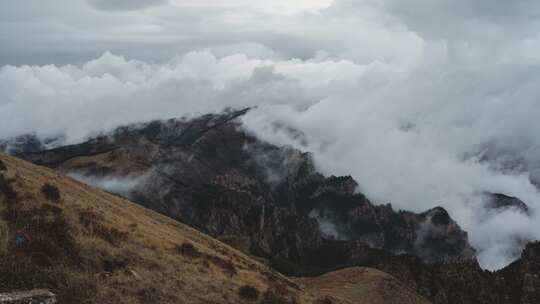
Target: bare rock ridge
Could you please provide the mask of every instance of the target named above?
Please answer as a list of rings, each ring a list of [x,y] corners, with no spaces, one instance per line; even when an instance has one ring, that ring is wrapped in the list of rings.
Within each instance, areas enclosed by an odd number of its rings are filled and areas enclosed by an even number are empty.
[[[439,207],[420,213],[394,210],[391,205],[374,205],[363,195],[356,191],[357,184],[352,177],[324,176],[317,172],[309,155],[287,147],[276,147],[260,141],[242,130],[239,118],[245,111],[208,115],[190,120],[177,119],[122,127],[109,134],[81,144],[44,151],[16,154],[21,158],[53,168],[103,187],[108,191],[114,192],[213,236],[236,236],[248,241],[249,253],[267,259],[274,268],[286,274],[298,276],[313,275],[352,266],[369,266],[387,272],[434,303],[524,303],[538,296],[535,273],[538,257],[534,254],[537,244],[530,244],[519,261],[498,272],[483,271],[474,259],[474,250],[469,244],[467,235],[443,208]],[[496,194],[494,208],[505,208],[510,206],[505,197]],[[130,189],[114,190],[119,184],[130,184]],[[512,199],[511,205],[520,206]]]

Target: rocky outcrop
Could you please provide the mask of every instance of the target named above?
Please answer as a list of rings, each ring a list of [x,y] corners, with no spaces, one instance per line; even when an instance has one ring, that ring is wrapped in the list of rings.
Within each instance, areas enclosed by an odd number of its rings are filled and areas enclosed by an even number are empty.
[[[0,293],[0,303],[3,304],[53,304],[57,303],[56,295],[47,290],[38,289],[34,290],[21,292],[7,293]]]
[[[512,209],[517,210],[526,214],[529,214],[529,207],[522,201],[519,198],[513,197],[498,193],[486,193],[487,207],[494,210],[503,210]]]

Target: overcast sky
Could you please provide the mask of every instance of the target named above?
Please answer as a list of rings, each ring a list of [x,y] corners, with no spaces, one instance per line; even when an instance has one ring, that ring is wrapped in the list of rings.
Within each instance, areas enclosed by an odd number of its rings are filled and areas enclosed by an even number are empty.
[[[42,138],[64,134],[69,144],[126,123],[220,111],[227,107],[259,106],[245,117],[245,129],[274,144],[288,144],[313,153],[319,169],[328,174],[351,174],[359,181],[360,189],[377,203],[390,202],[398,208],[422,211],[440,204],[468,231],[483,266],[498,269],[520,254],[515,239],[540,239],[540,194],[534,183],[540,184],[540,2],[531,0],[265,0],[21,0],[0,2],[0,139],[33,132]],[[482,208],[483,191],[500,192],[520,197],[535,211],[532,218],[511,210],[496,214]],[[301,139],[288,134],[289,126],[302,133]]]

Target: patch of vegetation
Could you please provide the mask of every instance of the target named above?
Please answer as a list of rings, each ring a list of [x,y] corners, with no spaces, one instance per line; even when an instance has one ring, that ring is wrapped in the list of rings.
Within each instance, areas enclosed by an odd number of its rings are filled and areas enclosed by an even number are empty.
[[[257,300],[259,296],[259,292],[255,287],[247,285],[243,285],[239,290],[239,296],[244,299],[251,301],[255,301]]]
[[[96,213],[89,209],[79,211],[79,221],[85,229],[85,233],[96,236],[108,242],[113,245],[118,245],[121,241],[125,241],[128,236],[128,232],[124,232],[117,229],[113,227],[109,228],[101,223],[104,222],[104,218]]]
[[[52,202],[58,203],[59,202],[61,197],[59,189],[55,186],[48,183],[46,183],[41,187],[41,191],[43,195],[44,195],[46,199]]]
[[[61,208],[48,204],[39,204],[30,197],[25,197],[24,202],[19,196],[12,186],[13,180],[8,180],[4,175],[0,174],[0,218],[2,239],[5,243],[5,250],[0,250],[0,290],[25,290],[37,288],[48,288],[57,294],[60,303],[83,303],[94,295],[96,289],[93,280],[79,278],[73,274],[83,266],[84,262],[80,256],[80,249],[72,234],[72,230]]]
[[[175,295],[164,292],[163,290],[154,286],[146,284],[147,285],[142,287],[136,292],[137,297],[141,303],[182,303],[182,301],[179,301]]]
[[[276,257],[272,257],[268,260],[270,260],[271,267],[280,273],[286,276],[295,277],[314,277],[322,275],[329,272],[335,271],[349,267],[354,266],[359,266],[354,264],[349,264],[332,267],[316,266],[303,265],[295,263],[289,260],[282,258]]]
[[[78,256],[79,250],[71,233],[71,228],[64,216],[62,209],[48,204],[42,204],[44,205],[21,208],[9,208],[3,212],[4,220],[8,222],[9,228],[14,238],[10,243],[12,251],[19,252],[31,256],[36,264],[42,266],[49,266],[60,260],[76,261]]]
[[[325,298],[318,298],[315,302],[315,304],[333,304],[333,303],[331,299],[327,297],[323,297]]]
[[[297,304],[298,300],[295,296],[291,296],[287,297],[285,293],[278,292],[271,290],[267,290],[263,295],[262,299],[260,303],[263,304]]]
[[[9,236],[9,230],[6,222],[0,219],[0,254],[6,251],[7,249],[8,240]]]
[[[229,260],[224,259],[218,256],[210,255],[202,253],[191,243],[185,242],[175,247],[175,251],[180,254],[190,259],[195,259],[202,258],[207,261],[209,261],[216,266],[222,269],[226,273],[232,275],[237,274],[237,270],[233,263]]]
[[[206,257],[215,265],[220,268],[226,273],[230,275],[234,275],[238,273],[237,272],[236,268],[233,263],[229,260],[226,260],[217,256],[213,256],[209,255]]]
[[[1,159],[0,161],[0,172],[5,171],[7,171],[7,167]]]
[[[80,277],[70,276],[60,287],[56,292],[57,296],[58,303],[76,304],[83,303],[88,303],[87,300],[92,298],[97,292],[98,287],[96,282],[94,278],[88,277]]]
[[[9,179],[2,174],[0,174],[0,195],[3,196],[5,203],[9,206],[15,204],[18,200],[17,194],[16,193],[11,185],[13,181]]]
[[[102,261],[102,265],[103,269],[107,272],[113,272],[119,270],[125,269],[128,266],[129,262],[128,258],[121,256],[105,256]]]
[[[199,251],[193,244],[184,242],[180,245],[177,245],[175,251],[176,249],[176,252],[186,257],[193,259],[201,257],[201,253]]]

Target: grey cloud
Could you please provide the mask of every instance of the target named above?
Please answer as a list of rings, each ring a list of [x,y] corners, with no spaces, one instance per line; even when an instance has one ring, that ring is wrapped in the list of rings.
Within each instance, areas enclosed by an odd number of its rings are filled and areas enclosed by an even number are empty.
[[[91,185],[97,188],[102,189],[109,192],[128,197],[133,191],[139,187],[143,187],[146,182],[148,177],[150,173],[139,176],[132,176],[112,178],[111,177],[107,178],[86,175],[75,172],[72,172],[67,174],[72,178],[84,183]]]
[[[363,0],[337,0],[328,10],[291,16],[265,14],[245,6],[238,8],[210,4],[178,7],[166,4],[149,10],[120,11],[126,2],[117,2],[114,13],[94,9],[82,0],[57,0],[63,12],[41,1],[0,1],[0,106],[0,138],[35,132],[42,137],[63,134],[70,143],[126,123],[220,111],[227,107],[259,106],[245,117],[245,128],[265,140],[279,145],[287,144],[312,153],[319,168],[329,174],[351,174],[359,181],[360,189],[376,202],[390,202],[399,208],[423,211],[435,205],[443,205],[468,232],[473,243],[479,250],[482,266],[498,268],[514,258],[515,239],[540,238],[540,194],[536,185],[540,184],[539,130],[540,61],[537,17],[540,5],[537,1]],[[511,211],[487,217],[480,194],[486,191],[517,196],[531,207],[532,218]],[[290,130],[297,130],[302,136],[291,136]]]
[[[538,20],[540,16],[540,7],[536,1],[532,0],[509,1],[501,0],[478,0],[474,1],[460,0],[455,1],[449,0],[435,0],[431,1],[421,0],[405,1],[391,0],[382,0],[382,4],[386,11],[404,21],[412,30],[417,31],[435,39],[463,39],[473,42],[478,39],[495,39],[505,35],[507,39],[520,38],[524,35],[535,35],[540,27]]]
[[[98,9],[107,11],[128,10],[134,10],[147,8],[157,6],[163,5],[167,3],[167,0],[87,0],[91,5]]]

